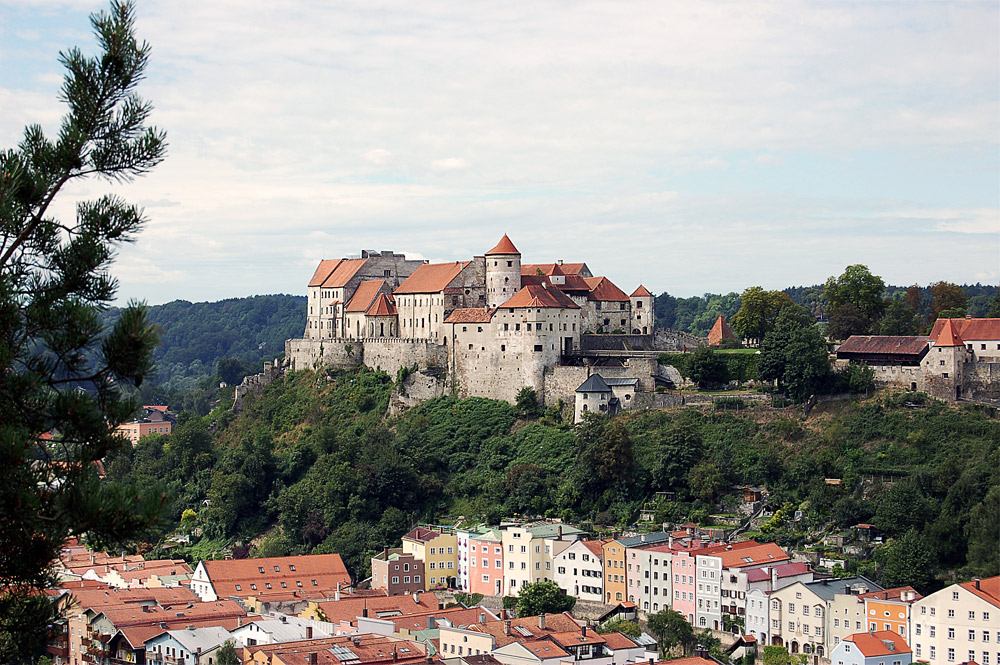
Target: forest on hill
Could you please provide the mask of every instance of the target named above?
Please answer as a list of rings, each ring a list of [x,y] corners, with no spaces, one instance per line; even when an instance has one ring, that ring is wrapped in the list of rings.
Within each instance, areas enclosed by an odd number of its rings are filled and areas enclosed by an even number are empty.
[[[147,437],[105,461],[109,478],[149,486],[165,480],[171,500],[167,520],[153,541],[172,533],[201,533],[189,544],[170,551],[190,558],[220,556],[224,548],[253,541],[252,556],[339,551],[356,579],[367,577],[370,554],[395,543],[415,523],[464,516],[466,523],[493,522],[515,514],[557,516],[600,533],[634,524],[641,508],[653,506],[658,521],[711,523],[715,512],[732,509],[740,486],[765,486],[778,513],[754,537],[843,557],[822,542],[829,535],[847,533],[859,522],[873,523],[888,542],[860,560],[848,558],[848,571],[860,571],[887,584],[911,584],[926,593],[950,578],[992,574],[999,565],[996,525],[1000,519],[1000,421],[990,409],[950,406],[917,394],[880,393],[874,398],[814,409],[806,420],[799,409],[752,408],[736,411],[687,408],[627,413],[610,419],[598,417],[572,427],[569,409],[537,411],[481,398],[432,400],[391,419],[384,416],[396,380],[363,367],[351,371],[291,373],[248,400],[243,411],[235,415],[224,401],[208,416],[183,414],[172,435]],[[677,501],[653,501],[660,491],[675,492]]]

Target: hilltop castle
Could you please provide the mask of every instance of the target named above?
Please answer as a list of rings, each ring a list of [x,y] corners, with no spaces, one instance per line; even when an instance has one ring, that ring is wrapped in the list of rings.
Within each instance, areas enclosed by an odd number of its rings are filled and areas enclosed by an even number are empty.
[[[307,323],[303,338],[286,342],[286,356],[292,369],[363,364],[392,373],[417,365],[424,375],[421,385],[426,397],[444,394],[487,397],[512,402],[525,385],[534,388],[547,405],[575,399],[575,391],[599,365],[602,376],[614,379],[635,379],[636,389],[650,391],[658,384],[672,383],[657,362],[654,344],[654,296],[641,285],[628,295],[606,277],[593,275],[585,263],[522,264],[521,254],[505,234],[494,248],[470,260],[437,264],[412,260],[393,252],[364,251],[360,257],[321,261],[308,285]]]

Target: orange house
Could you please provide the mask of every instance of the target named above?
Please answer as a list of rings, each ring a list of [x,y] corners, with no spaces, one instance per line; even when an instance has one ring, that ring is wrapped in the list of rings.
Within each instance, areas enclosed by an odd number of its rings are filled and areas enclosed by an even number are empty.
[[[610,540],[602,545],[603,553],[605,602],[610,603],[625,600],[626,588],[625,553],[627,547],[617,540]]]
[[[907,628],[909,622],[910,608],[913,602],[922,598],[922,594],[917,593],[911,586],[905,586],[860,595],[858,599],[863,599],[865,606],[865,614],[868,631],[893,631],[905,639],[909,639]]]

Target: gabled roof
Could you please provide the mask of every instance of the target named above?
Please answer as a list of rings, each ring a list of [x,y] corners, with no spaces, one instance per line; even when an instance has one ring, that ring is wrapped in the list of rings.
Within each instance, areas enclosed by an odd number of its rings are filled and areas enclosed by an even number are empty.
[[[801,584],[807,589],[826,601],[831,601],[837,594],[850,594],[852,590],[864,587],[867,591],[881,591],[883,587],[863,576],[856,576],[849,578],[841,578],[818,580],[811,582],[798,582],[794,584]]]
[[[575,309],[580,308],[572,300],[557,288],[546,288],[540,285],[529,285],[525,286],[507,301],[499,306],[502,308],[552,308]]]
[[[965,341],[1000,340],[1000,318],[974,318],[964,319],[937,319],[929,336],[936,339],[947,321],[951,321],[959,336]]]
[[[355,622],[356,618],[363,616],[366,609],[369,618],[378,618],[378,613],[391,612],[403,615],[425,614],[438,611],[441,607],[435,595],[429,591],[412,595],[357,597],[343,597],[339,600],[319,601],[316,605],[323,613],[331,623],[337,623],[342,621]]]
[[[333,260],[321,260],[308,284],[309,287],[318,287],[322,285],[325,280],[329,277],[341,262],[343,259],[337,259]]]
[[[776,543],[765,543],[754,547],[726,550],[711,554],[720,558],[723,569],[732,568],[738,568],[750,566],[758,566],[762,564],[782,562],[790,559],[789,555],[782,550]]]
[[[865,633],[856,633],[846,637],[845,641],[853,642],[866,658],[896,654],[910,653],[911,649],[904,639],[893,631],[884,630]]]
[[[629,297],[618,287],[607,278],[602,276],[583,279],[589,287],[590,293],[588,297],[591,300],[606,301],[629,302]]]
[[[555,271],[557,265],[560,273],[568,276],[573,275],[579,275],[584,272],[589,273],[589,270],[584,262],[576,263],[554,262],[553,263],[537,264],[521,264],[522,276],[527,275],[537,275],[539,270],[545,275],[557,274]]]
[[[995,606],[1000,607],[1000,576],[997,576],[989,578],[978,580],[978,589],[976,580],[968,582],[961,583],[960,586],[977,596]]]
[[[630,298],[643,297],[652,297],[652,294],[641,284],[630,296]]]
[[[520,255],[520,253],[510,240],[508,236],[505,234],[494,248],[485,253],[486,256],[495,255]]]
[[[379,295],[371,306],[366,312],[366,316],[393,316],[397,315],[397,310],[395,304],[394,299],[391,295],[383,293]]]
[[[951,319],[946,319],[934,341],[934,347],[948,347],[965,346],[965,342],[959,334],[955,326],[955,320]]]
[[[202,561],[203,565],[216,595],[223,598],[259,596],[266,591],[265,583],[271,583],[276,591],[282,581],[288,584],[286,591],[302,590],[315,592],[321,590],[335,589],[339,584],[345,587],[350,586],[351,579],[339,554],[320,554],[283,557]],[[250,583],[257,585],[259,589],[250,589]],[[241,586],[239,590],[235,588],[237,584]]]
[[[491,319],[496,310],[495,308],[491,309],[479,308],[460,308],[452,311],[452,313],[445,319],[444,323],[488,323]]]
[[[605,378],[605,383],[609,386],[636,386],[638,382],[638,378]]]
[[[421,264],[393,293],[397,295],[402,294],[437,293],[442,291],[452,282],[471,261],[437,264]]]
[[[588,540],[586,541],[581,541],[582,545],[588,549],[592,554],[601,559],[603,559],[603,543],[598,540]]]
[[[604,393],[611,392],[611,389],[599,374],[594,374],[589,377],[577,388],[575,392],[584,393]]]
[[[839,346],[837,352],[838,354],[862,354],[919,356],[926,353],[931,337],[919,336],[874,336],[852,335]]]
[[[410,540],[422,543],[428,543],[444,534],[440,531],[439,531],[422,527],[416,527],[402,537],[404,539]]]
[[[384,280],[368,280],[360,283],[352,297],[345,308],[345,312],[364,312],[369,309],[385,283]]]
[[[601,635],[604,638],[605,644],[610,650],[629,649],[641,647],[634,640],[620,632],[613,632],[611,633],[605,633]]]
[[[340,288],[345,286],[357,272],[367,261],[367,259],[342,259],[335,269],[323,282],[321,286],[327,288]]]
[[[890,600],[908,602],[912,602],[921,599],[923,596],[910,586],[903,586],[879,591],[874,591],[862,594],[858,597],[868,599],[879,601]],[[912,598],[905,600],[902,598],[907,594],[912,594]]]
[[[709,345],[719,345],[723,340],[730,339],[736,340],[736,338],[730,327],[726,322],[723,316],[719,315],[708,336]]]

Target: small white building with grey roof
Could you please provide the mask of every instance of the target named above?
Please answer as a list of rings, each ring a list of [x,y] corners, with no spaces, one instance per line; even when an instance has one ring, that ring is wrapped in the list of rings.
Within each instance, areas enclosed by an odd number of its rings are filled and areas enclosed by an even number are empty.
[[[638,378],[605,378],[598,374],[592,374],[576,390],[574,422],[581,422],[584,413],[593,412],[600,414],[613,415],[620,412],[624,408],[630,407],[638,385]]]
[[[145,642],[146,660],[147,665],[164,665],[168,663],[180,665],[210,665],[208,654],[213,653],[225,642],[234,639],[227,629],[216,626],[206,627],[166,630]]]

